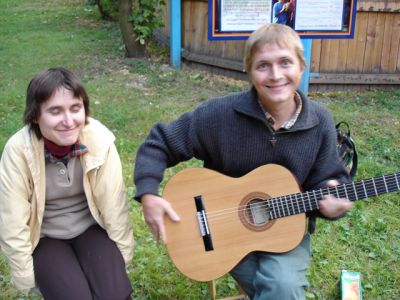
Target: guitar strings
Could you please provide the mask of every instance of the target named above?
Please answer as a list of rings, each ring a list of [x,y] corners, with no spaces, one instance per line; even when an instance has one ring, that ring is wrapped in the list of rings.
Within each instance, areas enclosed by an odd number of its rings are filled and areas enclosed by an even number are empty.
[[[378,178],[383,179],[379,182],[376,182],[376,178],[367,179],[354,183],[354,182],[328,188],[281,196],[268,199],[259,199],[266,202],[265,203],[256,205],[258,209],[268,209],[275,215],[269,217],[272,219],[309,211],[318,208],[318,199],[310,199],[310,193],[313,198],[318,198],[322,199],[324,195],[334,195],[338,197],[344,197],[348,198],[349,194],[353,194],[354,200],[363,199],[379,195],[380,194],[400,190],[399,182],[397,178],[399,174],[398,172],[397,174],[387,175]],[[251,210],[247,204],[235,207],[209,212],[206,215],[208,220],[214,220],[221,219],[233,213],[247,212]],[[367,189],[372,191],[374,193],[369,195]],[[349,187],[354,191],[347,191]],[[303,201],[299,203],[298,198],[299,198]],[[303,195],[307,196],[306,200]],[[359,193],[362,197],[358,197]],[[300,204],[302,204],[301,210],[300,208]]]

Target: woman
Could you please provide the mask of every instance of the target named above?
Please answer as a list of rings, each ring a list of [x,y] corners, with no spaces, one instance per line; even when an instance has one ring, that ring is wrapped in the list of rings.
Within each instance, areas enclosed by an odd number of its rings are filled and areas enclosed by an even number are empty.
[[[129,299],[132,289],[125,269],[133,257],[133,237],[120,161],[114,142],[115,137],[104,125],[89,116],[89,98],[80,80],[69,70],[59,67],[49,69],[34,77],[28,86],[24,119],[25,126],[11,137],[4,148],[0,163],[0,246],[8,260],[14,285],[21,290],[39,289],[45,299]]]

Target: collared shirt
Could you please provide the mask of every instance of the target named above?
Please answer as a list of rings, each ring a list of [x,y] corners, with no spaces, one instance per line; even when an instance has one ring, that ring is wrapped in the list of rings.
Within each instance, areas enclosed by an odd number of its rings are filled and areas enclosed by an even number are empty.
[[[78,157],[88,152],[88,150],[86,146],[77,141],[71,148],[71,151],[63,157],[62,158],[58,158],[51,154],[49,150],[45,147],[45,161],[49,163],[54,163],[61,162],[65,165],[67,165],[70,158],[74,157]]]
[[[300,96],[296,91],[294,98],[296,105],[296,110],[292,117],[281,126],[280,129],[284,129],[287,130],[291,128],[295,123],[297,120],[299,115],[300,115],[302,108],[302,101]],[[272,125],[276,122],[275,121],[271,114],[268,113],[265,109],[259,99],[258,101],[260,106],[263,111],[268,122]]]

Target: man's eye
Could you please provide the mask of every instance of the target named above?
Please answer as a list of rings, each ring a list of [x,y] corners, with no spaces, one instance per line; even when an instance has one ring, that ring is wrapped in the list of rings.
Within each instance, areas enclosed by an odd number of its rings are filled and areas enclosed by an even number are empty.
[[[265,63],[261,63],[263,64],[258,65],[258,69],[265,69],[269,66]]]

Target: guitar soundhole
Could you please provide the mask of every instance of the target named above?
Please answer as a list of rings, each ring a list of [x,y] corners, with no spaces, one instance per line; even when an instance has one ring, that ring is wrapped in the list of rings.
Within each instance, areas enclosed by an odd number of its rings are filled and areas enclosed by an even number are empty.
[[[254,192],[249,194],[241,201],[240,205],[239,214],[239,218],[244,226],[251,230],[256,231],[262,231],[267,229],[273,225],[274,220],[270,220],[270,212],[267,204],[267,200],[270,196],[262,192]]]

